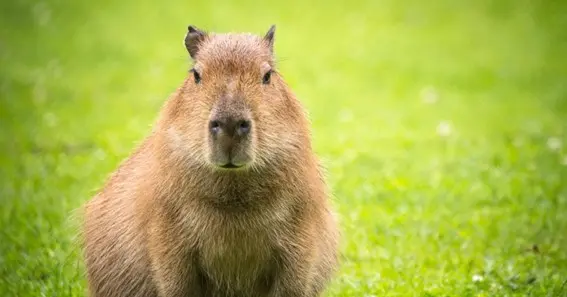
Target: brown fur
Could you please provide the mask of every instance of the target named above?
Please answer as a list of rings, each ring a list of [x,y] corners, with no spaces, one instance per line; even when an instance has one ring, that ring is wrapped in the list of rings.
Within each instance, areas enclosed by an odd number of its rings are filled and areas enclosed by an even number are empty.
[[[201,82],[196,84],[192,72],[164,105],[153,131],[136,150],[111,176],[104,187],[85,207],[84,248],[90,295],[94,297],[120,297],[124,296],[167,297],[187,296],[206,297],[314,297],[322,294],[337,265],[338,230],[329,202],[326,184],[312,149],[308,121],[301,105],[279,74],[274,73],[269,84],[261,84],[266,69],[275,67],[272,55],[271,38],[247,34],[204,34],[189,42],[188,48],[201,75]],[[213,111],[231,114],[243,108],[251,115],[252,131],[250,142],[244,147],[252,156],[250,163],[240,169],[224,169],[216,167],[211,161],[212,146],[209,135],[208,124]]]

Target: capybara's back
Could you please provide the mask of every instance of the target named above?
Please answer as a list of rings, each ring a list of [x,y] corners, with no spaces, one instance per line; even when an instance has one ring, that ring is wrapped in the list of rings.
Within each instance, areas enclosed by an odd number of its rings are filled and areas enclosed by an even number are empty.
[[[194,64],[188,77],[164,105],[152,132],[110,177],[103,189],[85,205],[84,250],[90,297],[124,297],[128,296],[167,297],[187,296],[206,297],[313,297],[321,295],[336,269],[339,232],[331,207],[325,182],[311,144],[309,123],[301,105],[277,71],[273,56],[274,26],[264,36],[236,33],[214,35],[190,26],[184,42]]]

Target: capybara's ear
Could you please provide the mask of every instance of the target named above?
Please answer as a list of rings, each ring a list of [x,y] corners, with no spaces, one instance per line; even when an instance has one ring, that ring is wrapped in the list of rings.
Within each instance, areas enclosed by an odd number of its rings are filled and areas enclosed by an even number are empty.
[[[276,29],[275,25],[272,25],[266,34],[263,39],[266,41],[271,52],[273,53],[273,49],[275,30]]]
[[[185,45],[187,50],[192,58],[195,59],[201,44],[207,35],[207,33],[203,31],[192,25],[188,25],[188,31],[185,38]]]

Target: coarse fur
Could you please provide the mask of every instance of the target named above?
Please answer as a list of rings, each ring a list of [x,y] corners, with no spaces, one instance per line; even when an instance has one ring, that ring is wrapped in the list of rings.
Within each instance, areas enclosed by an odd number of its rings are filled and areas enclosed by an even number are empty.
[[[237,33],[212,34],[190,26],[185,41],[187,49],[194,60],[194,67],[182,84],[164,105],[152,132],[110,177],[102,189],[85,205],[84,250],[90,296],[95,297],[259,297],[313,297],[321,295],[337,267],[337,252],[339,233],[328,196],[327,186],[311,144],[309,122],[302,106],[276,70],[273,55],[274,26],[265,36]],[[244,117],[252,123],[249,137],[235,144],[234,152],[218,150],[210,128],[211,118],[220,117]],[[239,157],[243,160],[238,168],[226,169],[218,166],[220,161]]]

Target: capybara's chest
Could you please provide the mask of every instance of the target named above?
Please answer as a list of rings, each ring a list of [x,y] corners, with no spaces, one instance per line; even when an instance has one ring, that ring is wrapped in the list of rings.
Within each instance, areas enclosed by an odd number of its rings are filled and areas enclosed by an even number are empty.
[[[214,287],[208,290],[238,292],[246,297],[251,292],[267,289],[270,285],[271,274],[277,261],[274,245],[270,235],[271,230],[263,230],[259,228],[239,228],[231,225],[228,221],[226,226],[211,227],[210,233],[200,241],[199,254],[199,263],[201,270],[209,285]]]

